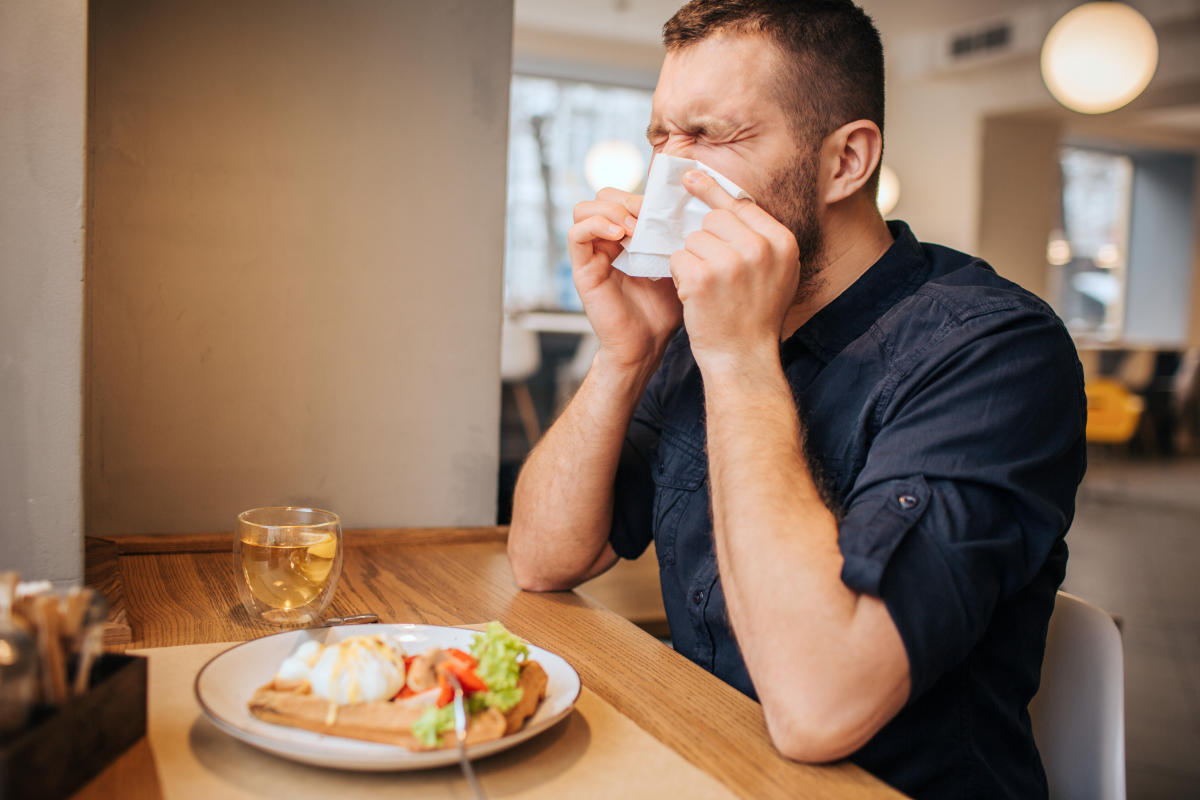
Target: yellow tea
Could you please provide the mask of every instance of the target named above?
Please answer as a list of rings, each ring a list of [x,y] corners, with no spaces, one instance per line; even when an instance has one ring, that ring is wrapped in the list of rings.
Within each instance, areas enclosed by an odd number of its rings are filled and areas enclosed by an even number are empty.
[[[281,543],[265,543],[245,538],[241,540],[241,565],[245,581],[255,597],[264,604],[277,609],[290,609],[305,605],[318,596],[326,584],[335,560],[337,543],[334,534],[298,531],[288,533]]]

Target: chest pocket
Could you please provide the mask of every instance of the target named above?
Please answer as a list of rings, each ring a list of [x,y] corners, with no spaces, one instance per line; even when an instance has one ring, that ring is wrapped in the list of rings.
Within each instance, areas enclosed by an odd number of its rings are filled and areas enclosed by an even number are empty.
[[[655,489],[653,514],[655,543],[661,566],[672,566],[676,560],[675,546],[680,527],[691,505],[707,500],[707,493],[699,491],[707,478],[707,460],[701,449],[679,433],[668,428],[663,430],[652,472]],[[706,508],[698,512],[707,514]]]

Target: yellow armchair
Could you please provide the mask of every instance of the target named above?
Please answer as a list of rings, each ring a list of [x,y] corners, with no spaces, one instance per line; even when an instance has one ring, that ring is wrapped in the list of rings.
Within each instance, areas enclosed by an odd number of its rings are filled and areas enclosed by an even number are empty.
[[[1085,384],[1088,414],[1086,428],[1087,442],[1111,444],[1123,444],[1128,442],[1137,430],[1144,407],[1144,400],[1131,392],[1117,381],[1107,378],[1093,378]]]

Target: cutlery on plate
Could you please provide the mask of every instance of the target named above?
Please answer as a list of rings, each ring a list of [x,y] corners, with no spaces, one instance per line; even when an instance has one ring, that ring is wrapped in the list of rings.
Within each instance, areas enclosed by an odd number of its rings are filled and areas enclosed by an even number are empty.
[[[446,676],[454,691],[453,705],[454,713],[455,733],[460,763],[463,773],[477,800],[485,800],[485,796],[475,774],[472,766],[466,754],[465,743],[467,731],[467,721],[463,697],[464,693],[460,681],[452,674],[447,671]]]
[[[308,627],[313,628],[319,628],[355,624],[370,624],[379,622],[379,616],[373,613],[362,614],[340,617],[331,617],[320,621]]]

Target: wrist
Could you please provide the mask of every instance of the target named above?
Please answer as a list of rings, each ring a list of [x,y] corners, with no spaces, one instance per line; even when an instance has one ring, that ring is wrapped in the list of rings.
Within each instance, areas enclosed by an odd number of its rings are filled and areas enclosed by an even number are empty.
[[[742,382],[755,376],[774,376],[782,373],[779,351],[778,340],[773,339],[734,351],[693,350],[693,356],[707,386],[710,382],[719,385],[732,381]]]
[[[665,342],[660,346],[655,346],[648,352],[642,355],[633,357],[614,353],[601,345],[593,358],[589,374],[606,382],[624,383],[632,379],[637,382],[647,382],[659,366],[665,348]]]

